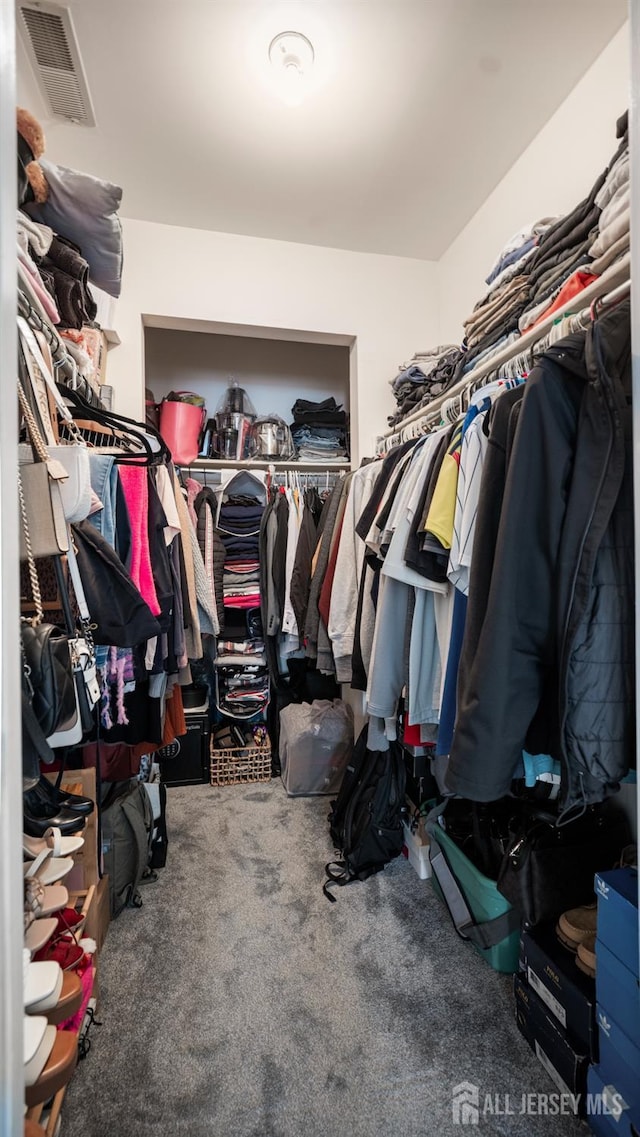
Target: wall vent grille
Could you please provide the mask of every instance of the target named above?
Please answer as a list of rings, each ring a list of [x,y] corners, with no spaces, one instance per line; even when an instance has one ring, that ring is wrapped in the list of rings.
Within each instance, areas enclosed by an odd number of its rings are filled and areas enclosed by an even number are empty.
[[[30,4],[19,4],[20,26],[24,42],[35,74],[44,97],[53,115],[75,123],[91,126],[95,126],[95,118],[81,57],[69,9],[43,0],[37,0]]]

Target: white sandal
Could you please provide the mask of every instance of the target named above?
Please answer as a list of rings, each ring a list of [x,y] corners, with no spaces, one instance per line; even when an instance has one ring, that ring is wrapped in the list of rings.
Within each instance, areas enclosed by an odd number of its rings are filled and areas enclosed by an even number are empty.
[[[57,884],[52,886],[48,886],[44,888],[44,894],[41,904],[41,916],[48,917],[56,913],[65,908],[69,905],[69,894],[67,888],[62,885]]]
[[[34,860],[42,851],[51,850],[54,857],[66,857],[80,850],[84,844],[84,838],[80,836],[62,836],[59,827],[49,827],[41,838],[32,837],[23,834],[23,851],[25,856]]]
[[[44,886],[51,885],[63,879],[74,868],[74,861],[70,858],[64,858],[52,857],[52,848],[45,848],[30,862],[24,864],[24,875],[26,879],[36,878]]]
[[[32,913],[35,918],[48,917],[66,907],[69,902],[68,890],[62,885],[44,886],[38,878],[30,877],[25,879],[25,898],[24,905],[25,913]]]
[[[55,1026],[50,1026],[44,1016],[38,1016],[24,1015],[24,1050],[24,1080],[26,1086],[31,1086],[38,1080],[51,1054],[56,1038],[57,1032]]]
[[[24,945],[32,954],[42,949],[52,937],[56,931],[59,922],[54,918],[36,918],[33,912],[25,912],[25,926]]]
[[[55,1006],[58,1001],[62,989],[63,973],[58,963],[53,961],[31,962],[31,955],[28,949],[23,949],[23,976],[24,1006],[26,1011],[33,1014],[43,1014]]]

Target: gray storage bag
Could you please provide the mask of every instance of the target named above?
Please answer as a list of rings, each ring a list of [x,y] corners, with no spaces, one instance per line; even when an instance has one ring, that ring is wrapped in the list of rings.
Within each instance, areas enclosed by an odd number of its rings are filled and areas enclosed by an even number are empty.
[[[346,766],[352,756],[354,744],[353,711],[344,701],[336,700],[316,700],[311,703],[291,704],[280,711],[280,729],[279,748],[283,783],[288,796],[334,794],[339,791]]]

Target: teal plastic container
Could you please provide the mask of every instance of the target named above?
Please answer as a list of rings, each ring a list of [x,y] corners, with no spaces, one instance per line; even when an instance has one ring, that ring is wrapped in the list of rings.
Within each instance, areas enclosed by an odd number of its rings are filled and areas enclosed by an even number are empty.
[[[436,826],[436,833],[430,833],[430,840],[440,846],[466,900],[467,904],[477,923],[481,923],[499,916],[510,910],[511,906],[498,890],[496,882],[483,875],[473,864],[459,847],[440,826]],[[511,974],[518,971],[520,932],[516,930],[490,949],[475,948],[496,972]],[[442,893],[434,874],[430,878],[433,887],[442,901]]]

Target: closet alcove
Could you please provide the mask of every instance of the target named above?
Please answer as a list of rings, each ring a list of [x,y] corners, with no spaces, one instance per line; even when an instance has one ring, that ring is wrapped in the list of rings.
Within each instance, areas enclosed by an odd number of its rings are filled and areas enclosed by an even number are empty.
[[[207,418],[214,415],[229,383],[234,381],[248,393],[258,415],[278,415],[289,425],[292,421],[291,406],[300,398],[316,402],[333,397],[351,417],[351,435],[355,438],[355,337],[250,326],[211,323],[154,317],[144,317],[144,365],[145,387],[151,390],[158,405],[171,391],[190,390],[206,398]],[[332,468],[350,468],[351,461],[331,462]],[[198,465],[221,466],[220,460],[199,461]]]

